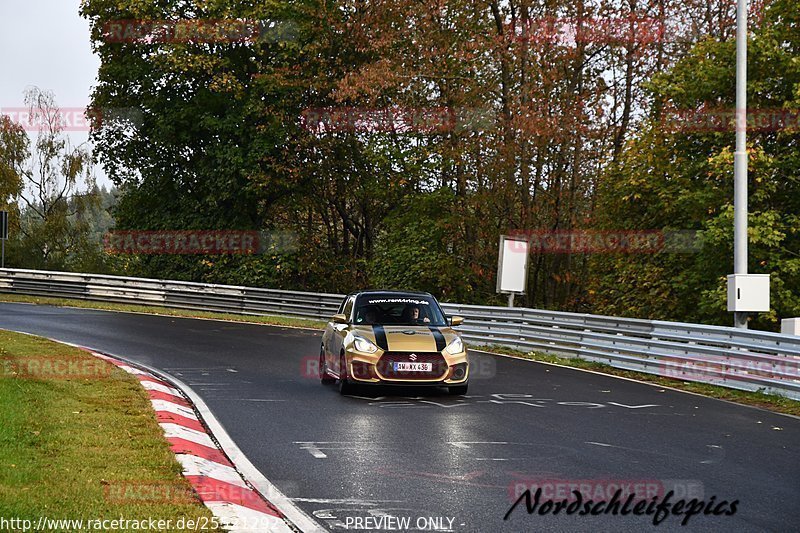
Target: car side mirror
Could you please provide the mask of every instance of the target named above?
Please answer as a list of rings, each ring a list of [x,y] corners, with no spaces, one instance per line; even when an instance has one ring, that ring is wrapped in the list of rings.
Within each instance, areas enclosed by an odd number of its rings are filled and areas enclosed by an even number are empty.
[[[334,314],[332,318],[332,322],[338,324],[346,324],[348,323],[346,314]]]
[[[464,320],[464,318],[460,316],[453,316],[450,318],[450,322],[451,326],[458,326],[462,324]]]

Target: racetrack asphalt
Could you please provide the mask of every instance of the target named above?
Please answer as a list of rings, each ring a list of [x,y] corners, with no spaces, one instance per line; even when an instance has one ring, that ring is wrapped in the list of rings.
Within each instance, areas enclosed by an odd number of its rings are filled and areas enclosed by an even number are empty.
[[[800,419],[659,387],[577,370],[471,351],[473,373],[468,397],[451,397],[439,389],[365,389],[356,396],[341,397],[333,386],[321,385],[315,372],[322,332],[295,328],[0,302],[0,328],[31,333],[100,350],[165,371],[192,387],[203,399],[250,461],[286,495],[329,531],[392,531],[403,523],[379,519],[383,516],[408,517],[411,529],[432,530],[441,525],[459,532],[527,531],[639,531],[648,529],[694,531],[797,531],[800,523]],[[674,489],[672,501],[695,498],[714,503],[738,501],[735,515],[695,515],[682,527],[683,516],[669,515],[656,527],[651,516],[527,514],[524,502],[503,520],[521,487],[540,486],[547,492],[581,487],[607,500],[619,484],[646,496]]]

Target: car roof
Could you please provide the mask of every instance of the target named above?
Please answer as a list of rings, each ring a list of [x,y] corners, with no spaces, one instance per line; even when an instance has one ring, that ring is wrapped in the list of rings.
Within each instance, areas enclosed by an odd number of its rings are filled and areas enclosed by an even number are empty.
[[[375,294],[387,294],[401,296],[428,296],[433,297],[430,293],[426,292],[416,291],[383,290],[374,289],[366,290],[353,292],[347,295],[349,297],[355,295],[355,296]]]

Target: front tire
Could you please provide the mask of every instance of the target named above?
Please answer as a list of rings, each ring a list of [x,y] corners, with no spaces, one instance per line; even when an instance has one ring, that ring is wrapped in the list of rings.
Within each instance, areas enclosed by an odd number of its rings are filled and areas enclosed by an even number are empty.
[[[331,375],[329,373],[326,360],[324,351],[324,347],[321,347],[320,353],[319,364],[319,376],[322,384],[329,384],[334,382],[335,378]]]
[[[338,383],[339,387],[339,391],[341,395],[347,395],[352,393],[355,386],[349,381],[346,362],[346,358],[343,352],[340,356],[339,375],[339,379]]]
[[[468,390],[468,384],[462,384],[464,385],[452,386],[448,387],[448,391],[450,395],[466,395]]]

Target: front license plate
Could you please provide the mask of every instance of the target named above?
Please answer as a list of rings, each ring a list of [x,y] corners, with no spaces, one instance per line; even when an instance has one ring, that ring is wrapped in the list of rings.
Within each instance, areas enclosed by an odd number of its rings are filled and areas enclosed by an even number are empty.
[[[403,362],[394,362],[394,370],[404,372],[428,372],[432,371],[432,363],[425,363]]]

